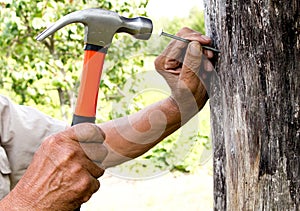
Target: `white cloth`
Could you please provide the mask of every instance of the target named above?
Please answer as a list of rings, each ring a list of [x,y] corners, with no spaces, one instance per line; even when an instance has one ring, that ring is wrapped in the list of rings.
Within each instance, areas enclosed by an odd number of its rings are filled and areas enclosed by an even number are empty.
[[[9,99],[1,95],[0,96],[0,199],[7,195],[11,189],[15,186],[22,176],[30,163],[35,152],[38,148],[45,137],[63,130],[67,127],[67,123],[54,119],[31,107],[13,104]]]

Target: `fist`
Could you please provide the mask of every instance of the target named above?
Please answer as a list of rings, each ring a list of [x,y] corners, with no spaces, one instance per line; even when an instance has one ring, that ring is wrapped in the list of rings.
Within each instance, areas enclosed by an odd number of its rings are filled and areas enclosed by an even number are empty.
[[[104,134],[100,128],[93,124],[86,123],[77,125],[57,134],[47,137],[35,154],[32,161],[24,175],[16,186],[8,196],[4,199],[10,203],[15,210],[74,210],[89,199],[101,186],[97,179],[105,172],[100,168],[102,160],[106,157],[107,152],[105,147],[102,144],[104,140]]]

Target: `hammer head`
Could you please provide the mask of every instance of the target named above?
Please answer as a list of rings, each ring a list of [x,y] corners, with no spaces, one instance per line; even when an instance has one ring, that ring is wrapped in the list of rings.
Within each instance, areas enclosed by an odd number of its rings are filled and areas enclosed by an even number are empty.
[[[81,23],[85,25],[85,34],[84,43],[91,44],[99,46],[107,47],[111,44],[114,34],[122,32],[128,33],[138,39],[145,40],[149,39],[151,35],[153,27],[151,20],[143,17],[131,18],[126,18],[119,15],[115,12],[109,11],[108,10],[92,8],[79,11],[73,12],[63,17],[48,28],[35,38],[39,41],[41,41],[63,27],[69,24],[74,23]]]

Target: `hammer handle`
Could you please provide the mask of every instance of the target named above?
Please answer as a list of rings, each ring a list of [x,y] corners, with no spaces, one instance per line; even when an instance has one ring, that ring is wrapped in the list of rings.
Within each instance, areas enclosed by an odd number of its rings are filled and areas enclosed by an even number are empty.
[[[73,119],[73,124],[79,121],[79,123],[84,122],[90,122],[95,119],[96,113],[98,95],[100,82],[106,51],[102,51],[100,46],[86,45],[84,57],[83,71],[82,73],[81,80],[77,102]]]

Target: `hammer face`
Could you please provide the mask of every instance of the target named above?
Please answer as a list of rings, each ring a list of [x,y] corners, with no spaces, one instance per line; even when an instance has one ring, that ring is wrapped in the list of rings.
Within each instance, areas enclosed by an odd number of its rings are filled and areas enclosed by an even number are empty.
[[[150,19],[143,17],[129,18],[121,17],[123,26],[117,30],[117,33],[122,32],[128,33],[130,34],[137,39],[143,40],[147,40],[151,37],[153,26],[152,22]]]

